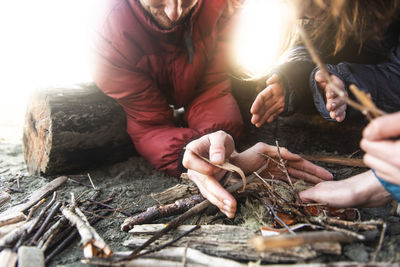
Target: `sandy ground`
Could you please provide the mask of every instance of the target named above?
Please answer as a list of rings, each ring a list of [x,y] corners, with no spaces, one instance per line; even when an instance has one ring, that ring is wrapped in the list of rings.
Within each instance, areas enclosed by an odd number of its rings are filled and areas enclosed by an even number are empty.
[[[139,211],[156,203],[148,194],[159,192],[178,183],[178,179],[166,175],[153,169],[148,163],[138,156],[134,156],[123,162],[108,166],[103,166],[95,170],[88,170],[96,187],[102,189],[101,199],[107,198],[111,193],[115,196],[110,204],[115,207],[122,208],[131,213]],[[24,164],[20,139],[17,135],[6,136],[6,132],[18,132],[18,125],[9,125],[8,130],[2,131],[8,127],[3,127],[0,138],[0,182],[2,189],[17,188],[19,179],[19,192],[11,192],[12,201],[1,208],[0,212],[17,203],[35,190],[47,183],[49,179],[41,177],[31,176],[27,173]],[[400,217],[388,214],[390,207],[375,209],[362,209],[363,220],[382,218],[388,223],[388,231],[383,248],[378,257],[379,261],[400,263]],[[128,234],[120,231],[120,226],[125,217],[118,213],[97,223],[95,227],[114,251],[127,250],[120,244],[128,238]],[[311,262],[327,262],[348,261],[367,262],[375,248],[376,242],[369,244],[363,244],[359,243],[344,245],[342,256],[325,256],[314,260]],[[79,266],[82,255],[82,250],[76,241],[51,262],[50,266]],[[74,192],[76,196],[84,195],[88,196],[94,190],[89,187],[83,186],[68,182],[59,189],[59,198],[64,200],[70,198],[70,192]],[[363,170],[358,168],[341,167],[325,165],[338,177],[344,178]],[[85,178],[79,178],[81,182],[90,185],[89,180]],[[310,151],[316,149],[307,145]],[[293,145],[290,141],[287,145]]]

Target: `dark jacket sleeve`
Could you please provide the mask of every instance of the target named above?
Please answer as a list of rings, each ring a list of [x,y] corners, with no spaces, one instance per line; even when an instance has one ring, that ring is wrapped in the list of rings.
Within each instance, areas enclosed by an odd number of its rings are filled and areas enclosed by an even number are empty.
[[[297,46],[290,51],[288,55],[288,61],[280,65],[273,70],[270,74],[277,73],[284,89],[285,101],[285,105],[283,113],[280,114],[284,116],[293,114],[294,112],[301,111],[307,112],[314,110],[313,105],[311,92],[309,86],[309,80],[310,74],[315,67],[305,47],[303,46]]]
[[[336,65],[327,65],[328,71],[332,74],[337,76],[345,83],[345,87],[348,92],[350,97],[355,100],[355,98],[348,89],[349,85],[352,84],[356,85],[361,90],[370,94],[377,107],[389,113],[400,110],[400,56],[400,46],[398,45],[391,50],[387,60],[378,64],[358,64],[346,62],[342,62]],[[330,119],[329,113],[326,109],[323,97],[319,91],[315,79],[313,78],[315,73],[318,69],[314,69],[310,77],[310,86],[312,90],[315,106],[324,118]],[[349,110],[350,117],[355,116],[354,110]]]

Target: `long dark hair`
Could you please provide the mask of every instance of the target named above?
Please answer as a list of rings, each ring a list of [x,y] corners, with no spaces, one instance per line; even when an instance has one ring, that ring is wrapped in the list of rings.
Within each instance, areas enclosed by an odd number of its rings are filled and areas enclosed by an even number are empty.
[[[314,4],[325,10],[324,18],[319,20],[313,28],[311,32],[312,38],[323,46],[329,47],[333,55],[343,48],[346,43],[351,39],[359,43],[361,49],[365,41],[380,41],[383,37],[385,31],[389,25],[395,18],[398,14],[400,0],[313,0]]]

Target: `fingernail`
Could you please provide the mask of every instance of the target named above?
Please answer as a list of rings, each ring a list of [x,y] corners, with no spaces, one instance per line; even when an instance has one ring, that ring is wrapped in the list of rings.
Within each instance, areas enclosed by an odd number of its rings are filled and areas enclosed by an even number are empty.
[[[211,161],[216,162],[221,162],[222,160],[222,154],[218,153],[215,153],[211,155]]]
[[[336,104],[335,103],[331,103],[331,107],[333,110],[336,106]]]

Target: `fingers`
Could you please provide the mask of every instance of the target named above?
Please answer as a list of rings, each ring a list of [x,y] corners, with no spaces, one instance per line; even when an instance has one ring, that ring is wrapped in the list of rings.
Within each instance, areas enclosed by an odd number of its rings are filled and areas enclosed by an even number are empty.
[[[310,202],[327,203],[329,206],[342,208],[343,207],[356,207],[360,206],[369,207],[377,207],[385,204],[391,199],[390,194],[383,187],[380,183],[374,176],[371,171],[369,171],[344,180],[336,181],[328,181],[320,183],[309,189],[303,191],[299,193],[300,199],[304,202]]]
[[[326,107],[329,113],[331,118],[339,122],[343,121],[345,119],[347,106],[343,98],[339,97],[331,87],[323,76],[321,71],[317,71],[315,75],[315,79],[319,87],[325,94],[326,103]],[[336,76],[335,75],[331,75],[332,82],[336,85],[337,88],[345,92],[344,85],[343,81]]]
[[[191,169],[203,174],[212,176],[219,172],[220,172],[220,168],[213,166],[197,156],[194,152],[200,155],[209,159],[215,164],[220,164],[224,163],[225,159],[231,155],[234,150],[234,143],[233,139],[230,135],[223,131],[218,131],[213,133],[205,135],[198,139],[194,140],[187,145],[182,161],[183,166],[188,169]]]
[[[272,91],[267,86],[267,88],[260,92],[257,96],[251,107],[250,112],[252,115],[251,122],[258,127],[259,127],[266,121],[262,121],[263,118],[268,107],[268,106],[273,105],[273,101],[269,101],[272,97]]]
[[[200,191],[204,197],[208,199],[211,203],[218,207],[227,217],[232,218],[234,217],[236,210],[236,205],[237,205],[236,201],[230,193],[224,189],[218,181],[211,176],[207,176],[191,170],[189,170],[188,173],[189,178],[197,185]]]
[[[287,170],[291,178],[298,180],[303,180],[310,183],[315,184],[326,181],[332,180],[331,176],[325,177],[321,177],[312,173],[311,173],[294,168],[290,166],[287,166]]]
[[[370,155],[385,161],[400,168],[400,140],[398,141],[370,141],[366,139],[362,139],[360,146],[366,153]]]
[[[387,161],[367,154],[364,157],[364,161],[367,165],[375,170],[377,175],[381,178],[389,182],[400,185],[400,168],[397,166],[395,166]]]
[[[256,127],[260,127],[263,123],[268,122],[272,122],[284,109],[284,95],[283,88],[279,80],[279,76],[277,74],[273,74],[267,81],[267,88],[260,92],[257,96],[251,107],[250,112],[252,115],[251,121]]]
[[[363,131],[363,138],[370,140],[380,140],[400,136],[400,123],[398,123],[400,120],[400,111],[392,114],[386,115],[373,120]]]
[[[331,118],[337,120],[335,121],[341,122],[343,121],[346,115],[347,104],[343,104],[337,108],[336,109],[336,104],[335,104],[330,112],[330,116]],[[329,109],[328,110],[329,112]]]

